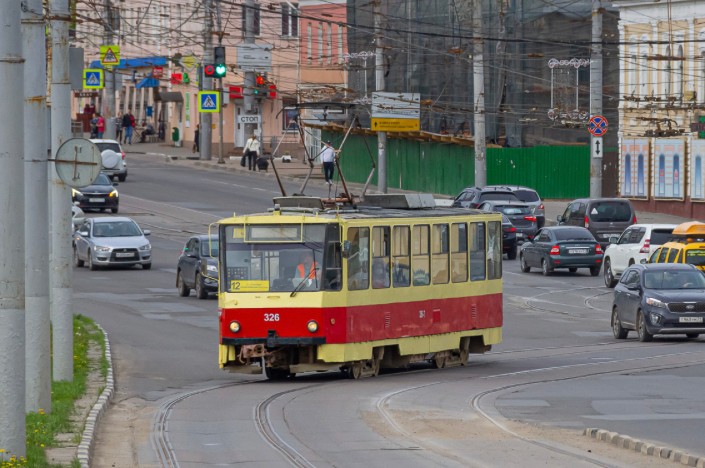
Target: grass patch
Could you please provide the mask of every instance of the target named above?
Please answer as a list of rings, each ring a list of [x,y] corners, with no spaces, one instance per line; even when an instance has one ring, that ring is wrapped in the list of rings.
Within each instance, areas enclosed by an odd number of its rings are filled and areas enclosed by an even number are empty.
[[[83,427],[75,428],[69,418],[74,414],[74,403],[85,394],[88,377],[91,370],[88,352],[91,342],[101,345],[102,351],[102,356],[99,366],[103,378],[107,375],[108,362],[105,356],[104,334],[90,318],[80,315],[75,315],[73,320],[74,340],[74,380],[70,382],[52,382],[52,410],[49,415],[41,409],[35,413],[28,413],[26,417],[26,430],[27,458],[17,459],[10,456],[0,448],[0,468],[32,467],[41,468],[55,468],[63,465],[50,464],[46,458],[45,449],[58,446],[54,437],[59,433],[70,432],[82,432]],[[80,467],[78,460],[74,459],[70,466],[75,467]]]

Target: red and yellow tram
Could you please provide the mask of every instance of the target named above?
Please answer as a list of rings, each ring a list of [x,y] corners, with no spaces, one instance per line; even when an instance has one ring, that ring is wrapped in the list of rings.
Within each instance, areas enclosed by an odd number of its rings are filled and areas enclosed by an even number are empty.
[[[242,373],[261,373],[263,368],[270,379],[284,378],[302,372],[341,369],[354,378],[377,374],[381,368],[400,368],[417,361],[430,361],[439,367],[466,364],[469,353],[484,353],[502,339],[502,231],[500,214],[435,206],[430,195],[367,195],[363,204],[353,208],[325,209],[319,198],[283,198],[267,213],[236,216],[219,221],[220,262],[219,275],[219,365],[226,371]]]

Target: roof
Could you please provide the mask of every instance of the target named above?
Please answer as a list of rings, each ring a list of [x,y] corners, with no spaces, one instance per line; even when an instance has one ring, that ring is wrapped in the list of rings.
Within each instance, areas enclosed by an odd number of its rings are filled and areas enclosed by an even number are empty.
[[[104,217],[100,217],[90,218],[91,219],[95,222],[101,223],[106,222],[122,222],[129,221],[133,222],[135,221],[131,218],[127,217],[117,217],[108,216]]]
[[[683,223],[674,228],[673,233],[674,236],[705,236],[705,223],[694,221]]]

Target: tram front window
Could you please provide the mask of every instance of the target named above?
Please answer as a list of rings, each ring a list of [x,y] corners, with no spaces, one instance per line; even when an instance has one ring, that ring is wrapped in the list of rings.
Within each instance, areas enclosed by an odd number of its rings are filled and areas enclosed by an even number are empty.
[[[267,238],[265,242],[259,242],[254,231],[247,231],[251,226],[224,226],[225,248],[224,267],[221,271],[225,276],[221,282],[226,292],[250,292],[269,291],[273,292],[316,291],[329,288],[323,282],[325,262],[335,262],[335,258],[324,258],[326,225],[282,226],[278,229],[274,226],[267,225]],[[282,237],[279,243],[275,237],[278,231]],[[333,253],[336,249],[327,249]]]

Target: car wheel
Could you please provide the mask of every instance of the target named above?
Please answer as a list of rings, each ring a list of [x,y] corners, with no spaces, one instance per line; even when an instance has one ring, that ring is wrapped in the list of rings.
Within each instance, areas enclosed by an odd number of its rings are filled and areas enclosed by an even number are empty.
[[[604,266],[604,280],[606,287],[610,288],[614,288],[617,282],[611,269],[611,263],[609,259],[606,259]]]
[[[94,271],[98,269],[97,265],[95,265],[92,258],[92,255],[89,250],[88,257],[88,266],[89,270]]]
[[[542,270],[542,274],[545,276],[549,276],[552,274],[553,270],[549,265],[547,260],[546,259],[542,259],[541,264]]]
[[[150,270],[152,266],[152,264],[150,263],[145,263],[147,264],[142,264],[142,269],[145,270]]]
[[[115,208],[111,208],[111,212],[114,214],[118,213],[118,207],[113,207]]]
[[[190,292],[190,288],[187,287],[184,282],[182,275],[180,270],[177,274],[177,288],[179,296],[184,297],[185,297],[189,296]]]
[[[506,254],[509,260],[515,260],[517,256],[517,248],[516,246]]]
[[[83,267],[84,265],[84,261],[79,258],[78,249],[75,247],[74,246],[73,253],[74,265],[77,267]]]
[[[526,273],[530,272],[530,266],[527,264],[523,254],[521,254],[520,257],[520,268],[522,272]]]
[[[569,272],[573,273],[577,272],[577,267],[569,267]]]
[[[653,340],[653,334],[649,333],[646,327],[645,318],[643,312],[639,311],[637,318],[637,330],[639,341],[644,342],[649,342]]]
[[[208,297],[208,293],[205,288],[203,284],[203,279],[200,273],[197,273],[195,280],[195,288],[196,296],[200,299],[205,299]]]
[[[613,308],[611,323],[614,337],[617,339],[623,339],[627,338],[628,334],[628,330],[622,327],[621,322],[618,317],[618,311],[616,307]]]
[[[695,339],[699,337],[699,334],[697,333],[687,333],[686,336],[689,339]]]
[[[590,267],[590,272],[591,276],[598,276],[600,272],[601,266],[599,265],[595,265],[597,266]]]

